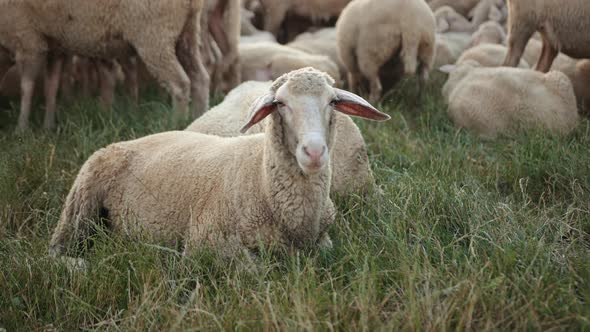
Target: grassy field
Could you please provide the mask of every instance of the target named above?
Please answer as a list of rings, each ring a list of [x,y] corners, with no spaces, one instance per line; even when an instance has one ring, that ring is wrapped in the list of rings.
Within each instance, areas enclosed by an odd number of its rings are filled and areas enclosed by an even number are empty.
[[[72,273],[46,255],[49,237],[58,220],[61,206],[82,162],[95,150],[110,143],[172,129],[169,107],[158,97],[144,101],[137,110],[120,101],[112,114],[101,112],[93,100],[61,105],[60,125],[56,133],[40,130],[41,112],[36,110],[31,133],[15,135],[17,105],[3,105],[8,110],[0,110],[0,327],[9,331],[49,329],[167,330],[286,329],[355,330],[460,330],[555,329],[590,330],[590,123],[586,119],[574,134],[562,139],[537,132],[487,143],[466,132],[455,129],[446,115],[439,82],[432,82],[417,107],[411,82],[402,85],[380,108],[393,116],[390,122],[379,124],[357,121],[364,132],[376,178],[385,191],[381,198],[341,197],[335,199],[340,212],[330,233],[335,247],[327,252],[309,251],[290,256],[264,251],[259,273],[251,273],[203,251],[189,257],[138,241],[99,234],[91,251],[85,256],[91,265],[87,272]]]

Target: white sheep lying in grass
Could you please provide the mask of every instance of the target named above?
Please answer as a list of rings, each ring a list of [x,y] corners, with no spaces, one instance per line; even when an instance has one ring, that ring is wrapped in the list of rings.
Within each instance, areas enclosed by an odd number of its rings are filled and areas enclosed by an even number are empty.
[[[434,15],[436,22],[436,33],[453,32],[473,32],[476,28],[466,17],[456,12],[452,7],[448,6],[443,6],[435,10]]]
[[[276,43],[268,42],[260,42],[256,43],[241,43],[239,46],[239,51],[242,64],[241,68],[242,72],[241,76],[243,81],[253,80],[262,81],[274,80],[280,76],[293,70],[299,69],[310,66],[327,73],[332,77],[340,84],[340,76],[338,67],[328,56],[311,54],[300,50]]]
[[[434,67],[439,68],[444,65],[449,64],[454,64],[471,42],[471,35],[468,33],[448,32],[446,33],[436,34]]]
[[[68,195],[59,221],[50,243],[51,255],[62,255],[68,247],[85,239],[91,227],[88,219],[99,214],[108,215],[108,225],[112,231],[149,235],[153,240],[170,244],[182,243],[185,252],[205,247],[214,249],[224,256],[233,256],[265,244],[293,247],[332,245],[325,229],[334,221],[335,209],[329,196],[331,177],[330,155],[335,133],[335,111],[374,120],[387,120],[389,116],[380,112],[356,95],[333,87],[334,80],[310,67],[284,75],[274,82],[270,90],[252,105],[250,117],[242,129],[242,133],[267,117],[265,134],[228,138],[185,131],[160,133],[135,140],[113,144],[94,153],[82,167]]]
[[[332,27],[328,28],[323,28],[313,32],[308,32],[300,34],[291,42],[287,44],[287,46],[309,53],[309,54],[324,55],[328,56],[335,64],[337,64],[340,70],[340,75],[342,78],[346,77],[346,68],[340,59],[338,52],[336,33],[336,29]]]
[[[485,43],[468,49],[460,56],[456,63],[458,65],[471,60],[477,61],[482,67],[497,67],[501,66],[508,51],[507,47],[503,45]],[[529,64],[523,59],[521,59],[518,68],[530,68]]]
[[[393,59],[403,65],[405,75],[418,75],[421,82],[426,80],[434,62],[435,40],[435,20],[432,12],[424,0],[357,0],[350,3],[343,11],[336,25],[339,52],[341,60],[347,68],[349,86],[354,91],[359,91],[364,79],[369,82],[370,89],[369,101],[375,103],[381,98],[383,87],[379,74],[382,67]],[[400,80],[401,76],[390,80]]]
[[[457,126],[472,130],[485,138],[494,138],[502,134],[510,134],[519,129],[524,129],[534,127],[542,128],[555,133],[567,134],[575,128],[579,120],[575,96],[571,82],[562,72],[554,71],[545,74],[528,69],[523,69],[506,67],[482,68],[476,61],[467,61],[458,66],[443,66],[442,70],[450,73],[449,78],[443,88],[443,94],[448,102],[449,112],[453,121]]]
[[[366,146],[362,134],[350,117],[344,114],[334,113],[336,134],[333,149],[331,149],[332,177],[331,192],[343,195],[347,195],[355,193],[362,194],[370,191],[375,184],[368,158]],[[227,137],[240,136],[240,130],[243,123],[247,120],[250,106],[259,97],[267,93],[271,86],[272,82],[263,82],[249,81],[243,83],[231,91],[220,104],[214,107],[192,123],[186,130],[202,133]],[[251,128],[247,134],[253,134],[264,132],[265,122],[263,121]]]
[[[471,47],[486,43],[495,44],[504,44],[506,39],[506,35],[502,26],[494,21],[489,21],[480,25],[478,29],[473,34],[471,40],[470,47]]]

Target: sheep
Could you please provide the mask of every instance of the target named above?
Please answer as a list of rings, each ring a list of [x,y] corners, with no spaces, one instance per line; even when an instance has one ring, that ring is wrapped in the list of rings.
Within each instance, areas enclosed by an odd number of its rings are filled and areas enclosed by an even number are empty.
[[[466,18],[462,15],[456,12],[452,7],[448,6],[442,6],[435,11],[434,15],[436,22],[436,33],[453,32],[473,32],[475,29],[474,25]]]
[[[550,70],[557,70],[565,73],[570,79],[575,76],[576,68],[576,60],[562,53],[558,53],[551,65]],[[536,39],[531,38],[528,42],[523,53],[522,59],[526,60],[530,64],[535,64],[540,55],[542,51],[542,42]]]
[[[562,72],[552,71],[546,74],[527,69],[505,67],[483,68],[475,61],[467,61],[457,66],[444,66],[443,71],[450,72],[449,78],[443,88],[443,94],[448,103],[448,109],[453,122],[459,127],[466,128],[472,130],[484,138],[492,139],[502,134],[510,134],[520,129],[527,129],[533,127],[543,128],[551,132],[562,134],[566,134],[572,131],[578,123],[579,119],[574,92],[571,82]]]
[[[566,2],[553,0],[508,0],[509,10],[509,32],[508,43],[509,51],[503,65],[514,67],[522,56],[527,43],[535,31],[539,31],[543,41],[543,49],[535,67],[538,71],[545,72],[549,71],[556,56],[561,52],[573,58],[590,58],[590,21],[587,17],[590,13],[590,1],[584,0],[570,0]]]
[[[330,154],[335,134],[333,110],[372,120],[388,120],[389,116],[377,110],[361,98],[349,92],[333,88],[334,81],[327,75],[311,68],[306,68],[283,75],[273,83],[270,90],[253,103],[250,115],[240,132],[245,132],[266,117],[265,132],[261,134],[229,138],[184,131],[165,132],[130,141],[112,144],[94,153],[83,165],[67,197],[58,223],[50,241],[49,252],[54,256],[62,256],[70,246],[86,239],[91,228],[88,219],[100,213],[108,218],[108,225],[112,231],[131,234],[146,234],[152,240],[171,245],[182,244],[185,254],[204,247],[216,250],[223,257],[232,257],[257,248],[260,244],[291,248],[314,247],[332,247],[326,230],[335,218],[335,208],[329,196],[331,177]]]
[[[215,59],[209,69],[212,79],[211,85],[213,90],[218,90],[227,91],[239,84],[240,80],[239,55],[238,48],[241,26],[240,22],[241,10],[241,5],[240,0],[206,0],[206,4],[207,10],[203,12],[201,38],[205,39],[210,37],[205,34],[210,34],[214,41],[220,52],[220,57]],[[210,41],[207,46],[212,47],[213,43]],[[206,26],[205,30],[202,26]]]
[[[346,75],[346,68],[340,59],[338,52],[336,33],[336,28],[323,28],[313,32],[308,32],[301,34],[295,38],[295,40],[287,44],[287,46],[309,53],[309,54],[324,55],[328,56],[335,64],[337,64],[340,71],[340,76],[343,77]]]
[[[489,21],[480,25],[478,29],[472,36],[470,46],[471,47],[486,43],[497,44],[504,44],[506,39],[506,35],[503,28],[497,22],[493,21]]]
[[[281,26],[288,13],[303,17],[310,18],[315,22],[321,20],[339,16],[344,7],[352,0],[283,0],[279,1],[273,0],[260,0],[260,4],[264,11],[264,30],[268,31],[277,36]]]
[[[239,49],[242,65],[242,81],[250,80],[265,81],[278,78],[280,76],[293,70],[305,67],[310,66],[327,73],[338,82],[340,82],[340,77],[337,65],[326,56],[314,55],[286,46],[269,42],[254,43],[240,44]]]
[[[478,4],[479,0],[433,0],[428,3],[433,12],[439,8],[445,6],[449,6],[453,8],[457,12],[462,15],[466,17],[471,10]]]
[[[367,154],[366,146],[360,130],[349,117],[343,114],[335,113],[335,120],[336,134],[331,156],[332,167],[333,171],[331,192],[344,196],[355,193],[362,194],[370,191],[375,185]],[[223,102],[210,110],[190,125],[186,130],[208,134],[231,137],[240,135],[240,127],[247,120],[249,106],[259,97],[268,92],[272,82],[265,82],[247,81],[235,88],[224,98]],[[262,122],[248,130],[250,135],[264,131],[264,123]]]
[[[352,91],[358,91],[362,76],[368,80],[370,87],[369,102],[376,103],[381,96],[383,88],[379,75],[380,68],[390,60],[399,57],[404,68],[404,74],[409,75],[418,74],[421,82],[427,79],[434,60],[435,40],[435,20],[433,14],[427,4],[422,0],[357,0],[350,3],[343,11],[336,25],[338,46],[340,58],[347,68],[349,85]],[[400,78],[393,78],[394,82]]]
[[[49,0],[41,2],[34,0],[0,2],[0,45],[13,54],[21,71],[21,113],[19,119],[19,129],[25,129],[28,125],[28,118],[30,111],[35,79],[41,69],[48,52],[57,49],[64,50],[68,53],[107,60],[131,55],[136,52],[156,79],[166,87],[172,96],[177,115],[185,116],[188,112],[188,102],[192,94],[193,107],[197,112],[207,109],[209,77],[200,59],[198,44],[199,18],[203,0],[134,2],[118,0],[112,0],[107,3],[92,1],[73,2],[62,0]],[[49,92],[55,97],[63,60],[58,58],[49,64]]]
[[[439,68],[444,65],[449,64],[454,64],[468,46],[471,41],[471,35],[467,33],[462,33],[449,32],[441,34],[436,34],[434,67]]]
[[[471,19],[472,24],[476,27],[478,27],[483,23],[489,20],[496,22],[500,24],[505,22],[507,16],[504,12],[505,6],[504,0],[480,0],[478,4],[472,9],[468,15]]]
[[[571,78],[574,89],[578,102],[580,113],[584,114],[588,114],[590,111],[590,60],[581,60],[577,62],[575,75]]]
[[[277,44],[276,38],[271,34],[267,32],[262,32],[250,35],[240,36],[239,44],[259,43],[263,42],[267,42],[275,44]]]
[[[458,65],[471,60],[476,61],[483,67],[497,67],[501,66],[504,58],[508,51],[507,47],[503,45],[495,44],[482,44],[471,48],[465,51],[459,58],[456,63]],[[519,68],[525,69],[530,68],[529,64],[523,59],[519,62]]]

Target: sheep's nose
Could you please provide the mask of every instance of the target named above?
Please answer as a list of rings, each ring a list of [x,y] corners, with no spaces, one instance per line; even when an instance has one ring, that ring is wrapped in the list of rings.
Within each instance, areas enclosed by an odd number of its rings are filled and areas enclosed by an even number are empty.
[[[311,161],[316,163],[320,161],[321,158],[324,154],[326,150],[326,146],[324,145],[320,147],[316,147],[304,146],[303,149],[304,153],[309,157]]]

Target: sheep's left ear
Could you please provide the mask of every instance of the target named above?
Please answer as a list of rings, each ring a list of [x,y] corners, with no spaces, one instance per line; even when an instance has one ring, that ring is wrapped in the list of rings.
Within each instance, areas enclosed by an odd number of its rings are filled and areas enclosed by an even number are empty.
[[[387,114],[379,111],[368,102],[366,100],[355,94],[342,89],[334,88],[336,95],[335,99],[333,101],[333,105],[334,109],[345,114],[371,120],[382,121],[389,120],[390,116]]]
[[[273,93],[269,93],[262,96],[255,100],[251,106],[250,110],[250,114],[248,122],[240,129],[240,133],[244,134],[249,129],[254,125],[261,121],[267,116],[277,109],[276,105],[274,102],[275,97]]]

